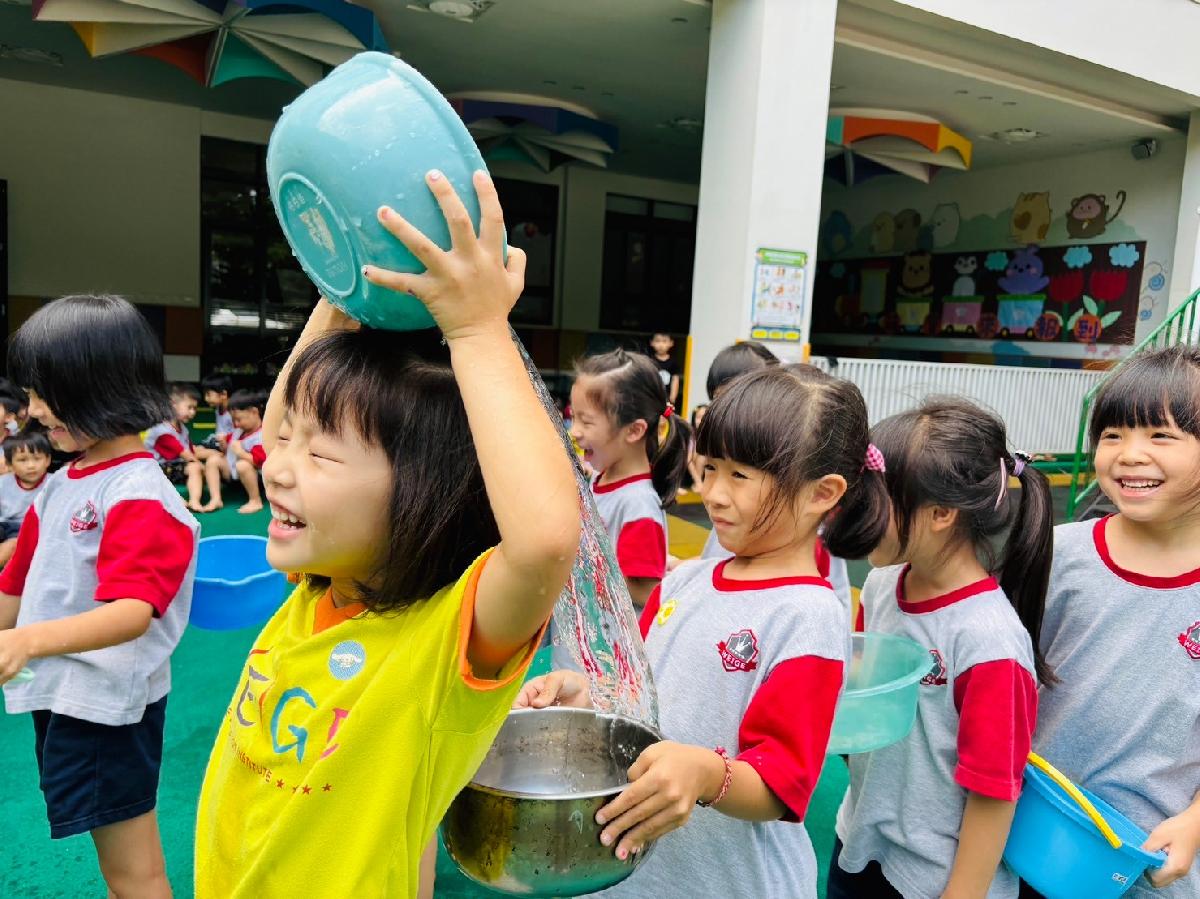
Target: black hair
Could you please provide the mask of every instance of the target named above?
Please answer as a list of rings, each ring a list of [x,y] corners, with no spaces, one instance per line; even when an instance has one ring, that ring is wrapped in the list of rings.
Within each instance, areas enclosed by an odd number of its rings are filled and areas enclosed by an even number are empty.
[[[177,398],[189,398],[199,402],[201,399],[200,391],[194,384],[187,382],[172,382],[168,387],[169,395],[173,401]]]
[[[675,501],[686,471],[690,429],[684,420],[672,411],[667,417],[668,395],[655,364],[649,356],[619,348],[606,353],[587,357],[576,361],[575,376],[593,378],[596,382],[591,397],[605,412],[611,423],[619,429],[641,419],[646,422],[645,449],[651,468],[652,484],[664,508]],[[667,421],[665,438],[660,442],[660,423],[665,417]]]
[[[698,404],[692,411],[690,417],[690,424],[694,431],[698,427],[697,418],[700,412],[708,410],[709,404]]]
[[[1168,417],[1184,432],[1200,439],[1200,347],[1182,344],[1136,355],[1121,365],[1099,391],[1089,425],[1089,439],[1094,450],[1104,430],[1111,427],[1161,427],[1168,424]]]
[[[398,610],[426,598],[458,578],[480,554],[500,541],[499,531],[490,506],[463,401],[438,331],[393,333],[366,328],[327,334],[314,341],[296,359],[285,383],[285,406],[313,416],[321,428],[338,435],[350,427],[365,443],[382,448],[392,468],[387,500],[390,531],[381,536],[382,555],[376,575],[357,585],[360,600],[376,613]],[[316,585],[324,585],[324,579],[309,577]]]
[[[52,447],[46,433],[41,431],[22,431],[5,439],[3,443],[3,450],[6,461],[11,465],[15,454],[19,451],[24,450],[34,454],[41,454],[52,457]]]
[[[229,399],[227,406],[229,411],[239,411],[251,409],[257,410],[261,417],[264,413],[267,397],[262,391],[243,389],[235,392]]]
[[[20,408],[27,408],[29,400],[28,394],[18,385],[10,379],[6,377],[0,376],[0,395],[8,396],[14,398],[17,402]]]
[[[907,547],[916,513],[925,506],[939,506],[958,511],[956,538],[969,541],[984,567],[995,575],[1032,639],[1038,681],[1050,685],[1057,680],[1040,650],[1040,635],[1053,549],[1053,512],[1049,482],[1041,472],[1009,452],[1005,424],[990,411],[958,397],[931,397],[915,409],[885,419],[872,430],[872,439],[886,460],[886,479],[901,549]],[[1019,470],[1020,498],[1014,503],[1008,491],[1008,478]],[[999,557],[995,542],[1007,533]]]
[[[779,364],[779,359],[764,345],[755,341],[746,341],[731,345],[719,351],[710,366],[706,382],[706,389],[710,400],[715,398],[718,392],[732,379],[747,372],[754,371]]]
[[[211,374],[201,380],[201,390],[205,392],[212,391],[220,393],[232,394],[233,389],[232,379],[229,376],[221,374]]]
[[[19,399],[15,396],[7,393],[0,393],[0,406],[4,409],[6,413],[17,414],[23,406]]]
[[[869,442],[867,407],[856,385],[833,377],[809,365],[770,366],[735,379],[714,399],[701,423],[697,435],[697,452],[707,457],[735,461],[769,474],[775,483],[772,493],[753,526],[756,530],[770,525],[786,504],[793,502],[805,485],[828,475],[840,475],[848,485],[844,496],[825,519],[822,540],[833,555],[849,559],[863,558],[879,544],[889,524],[889,502],[881,473],[863,468]]]
[[[135,434],[173,416],[166,390],[161,347],[153,331],[136,307],[120,297],[104,295],[79,295],[59,298],[38,309],[9,340],[8,363],[9,376],[43,400],[57,419],[72,433],[100,440]]]

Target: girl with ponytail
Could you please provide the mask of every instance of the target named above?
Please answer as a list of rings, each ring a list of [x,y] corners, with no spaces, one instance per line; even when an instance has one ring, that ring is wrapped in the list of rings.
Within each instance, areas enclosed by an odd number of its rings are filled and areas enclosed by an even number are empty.
[[[935,398],[916,409],[881,421],[871,435],[883,456],[893,516],[887,534],[869,558],[874,567],[862,590],[866,631],[904,635],[928,649],[931,667],[921,682],[916,723],[904,740],[874,752],[849,756],[851,785],[837,817],[838,838],[829,874],[827,897],[973,896],[1015,899],[1019,887],[1016,877],[1000,863],[1020,790],[1037,714],[1038,684],[1050,686],[1055,680],[1038,647],[1053,548],[1053,520],[1048,481],[1022,453],[1009,450],[1004,424],[990,412],[958,398]],[[1009,491],[1011,478],[1018,480],[1020,492]]]

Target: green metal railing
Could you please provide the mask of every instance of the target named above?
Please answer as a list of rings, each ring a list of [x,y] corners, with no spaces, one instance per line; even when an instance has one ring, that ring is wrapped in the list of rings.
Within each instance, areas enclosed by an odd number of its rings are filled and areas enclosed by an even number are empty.
[[[1080,478],[1093,467],[1091,451],[1085,452],[1089,419],[1095,397],[1116,371],[1126,362],[1143,351],[1164,348],[1179,344],[1191,344],[1200,342],[1200,337],[1195,333],[1199,289],[1165,319],[1098,383],[1086,393],[1083,399],[1070,487],[1067,515],[1068,520],[1073,519],[1077,507],[1098,488],[1095,479],[1080,490]]]

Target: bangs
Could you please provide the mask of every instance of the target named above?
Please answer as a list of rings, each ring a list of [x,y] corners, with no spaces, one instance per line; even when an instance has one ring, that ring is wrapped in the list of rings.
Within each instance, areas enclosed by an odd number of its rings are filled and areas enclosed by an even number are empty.
[[[696,438],[696,452],[706,457],[733,461],[764,471],[770,471],[781,459],[780,423],[772,413],[772,409],[778,409],[776,391],[745,389],[754,386],[756,379],[747,378],[729,387],[718,400],[712,403],[700,424]]]
[[[1172,423],[1184,432],[1200,438],[1200,351],[1185,347],[1175,347],[1136,357],[1120,368],[1098,394],[1089,427],[1089,439],[1094,448],[1105,429],[1114,427],[1137,428],[1165,427]]]

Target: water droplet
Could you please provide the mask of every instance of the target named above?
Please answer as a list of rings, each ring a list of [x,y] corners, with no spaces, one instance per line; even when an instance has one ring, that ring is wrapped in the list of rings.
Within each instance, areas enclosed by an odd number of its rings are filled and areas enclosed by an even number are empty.
[[[374,158],[378,158],[381,154],[381,152],[379,149],[375,149],[372,154]]]
[[[362,221],[361,217],[355,216],[351,218],[351,223],[354,227],[358,228],[362,226]]]
[[[408,137],[411,138],[415,138],[416,136],[416,132],[414,131],[409,131],[408,133]]]
[[[395,194],[396,199],[399,200],[404,200],[406,196],[406,194],[402,192]]]

